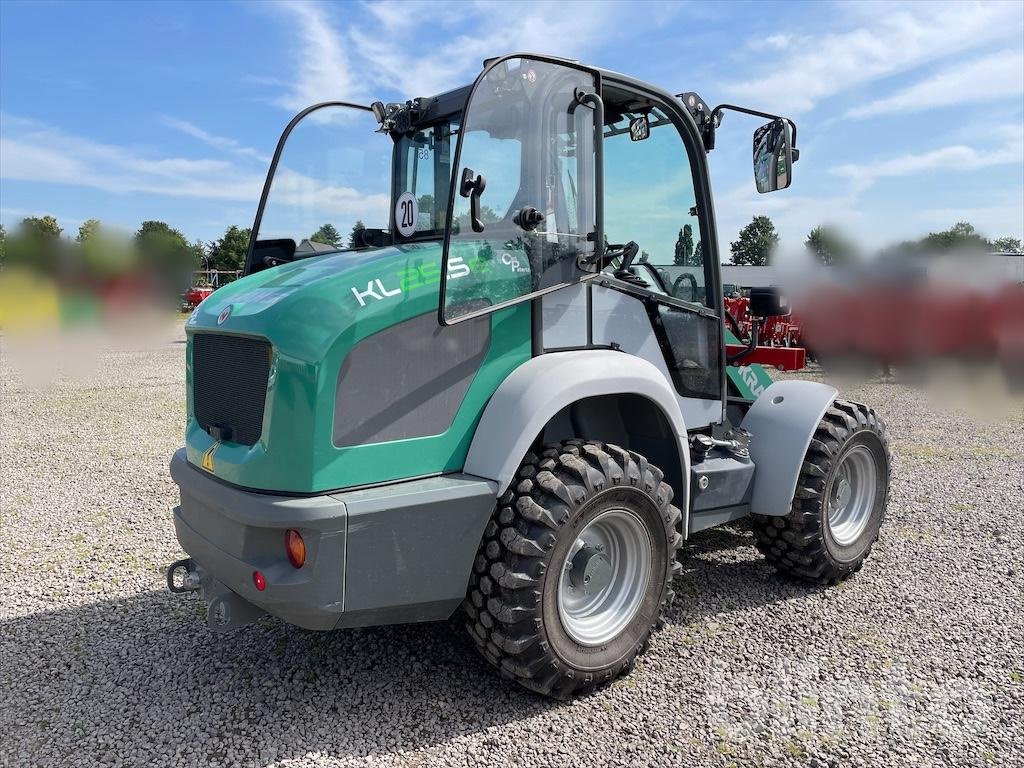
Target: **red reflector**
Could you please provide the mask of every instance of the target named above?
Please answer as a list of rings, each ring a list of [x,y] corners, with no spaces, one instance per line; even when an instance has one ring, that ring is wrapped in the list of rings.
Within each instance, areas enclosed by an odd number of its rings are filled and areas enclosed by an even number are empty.
[[[255,586],[258,591],[264,591],[266,587],[266,580],[263,574],[259,571],[253,571],[253,581]]]
[[[306,550],[304,542],[300,533],[296,530],[292,529],[288,529],[285,534],[285,540],[286,550],[290,563],[296,568],[301,568],[304,564],[306,556]]]

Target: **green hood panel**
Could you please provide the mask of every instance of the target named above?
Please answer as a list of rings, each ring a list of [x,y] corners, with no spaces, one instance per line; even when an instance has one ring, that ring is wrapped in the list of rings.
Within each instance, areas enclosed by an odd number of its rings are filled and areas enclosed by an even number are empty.
[[[213,475],[240,486],[264,490],[309,493],[458,470],[462,467],[478,418],[491,394],[510,372],[530,357],[530,309],[527,303],[492,314],[490,346],[449,429],[440,435],[344,448],[335,447],[331,438],[339,368],[353,346],[370,335],[417,316],[438,311],[441,248],[438,242],[313,257],[261,271],[220,288],[198,307],[185,325],[188,335],[187,360],[188,422],[186,444],[189,461],[199,467],[214,441],[195,421],[192,403],[192,339],[196,333],[211,332],[269,339],[273,352],[261,440],[252,446],[223,442],[212,452]]]

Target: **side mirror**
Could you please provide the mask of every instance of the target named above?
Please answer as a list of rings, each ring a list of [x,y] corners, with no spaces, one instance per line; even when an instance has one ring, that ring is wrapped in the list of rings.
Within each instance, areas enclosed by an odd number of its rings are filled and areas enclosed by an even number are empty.
[[[752,317],[760,319],[777,316],[789,316],[792,311],[790,303],[776,287],[759,287],[750,289],[749,304],[749,312]]]
[[[753,167],[756,186],[759,193],[765,193],[787,188],[791,184],[794,153],[792,146],[792,128],[790,122],[781,117],[758,128],[753,135]]]
[[[629,126],[629,130],[631,141],[640,141],[648,139],[650,126],[647,114],[641,114],[630,121]]]

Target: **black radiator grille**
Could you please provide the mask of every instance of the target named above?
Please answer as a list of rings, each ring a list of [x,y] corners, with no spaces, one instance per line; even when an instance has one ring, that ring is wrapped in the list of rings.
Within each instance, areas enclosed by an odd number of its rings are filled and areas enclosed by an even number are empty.
[[[227,431],[225,439],[247,445],[256,444],[261,434],[270,368],[271,348],[269,342],[250,338],[208,333],[198,333],[193,336],[192,348],[193,398],[194,415],[200,426],[208,432],[214,427]]]

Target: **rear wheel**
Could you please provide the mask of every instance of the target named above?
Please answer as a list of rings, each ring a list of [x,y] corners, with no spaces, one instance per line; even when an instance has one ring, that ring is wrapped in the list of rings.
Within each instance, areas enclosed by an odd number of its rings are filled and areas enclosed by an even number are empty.
[[[887,504],[890,476],[890,459],[884,424],[873,411],[865,406],[837,399],[821,420],[809,445],[798,480],[791,511],[785,516],[752,516],[758,547],[779,570],[819,583],[836,583],[859,570],[878,537]]]
[[[661,611],[674,597],[669,584],[679,568],[675,555],[680,543],[680,511],[671,505],[672,490],[662,479],[662,472],[641,456],[613,445],[575,440],[546,447],[540,455],[528,454],[511,486],[501,498],[479,549],[464,606],[468,630],[484,656],[506,676],[539,693],[560,698],[591,690],[630,670],[636,657],[646,650],[650,634],[661,622]]]

